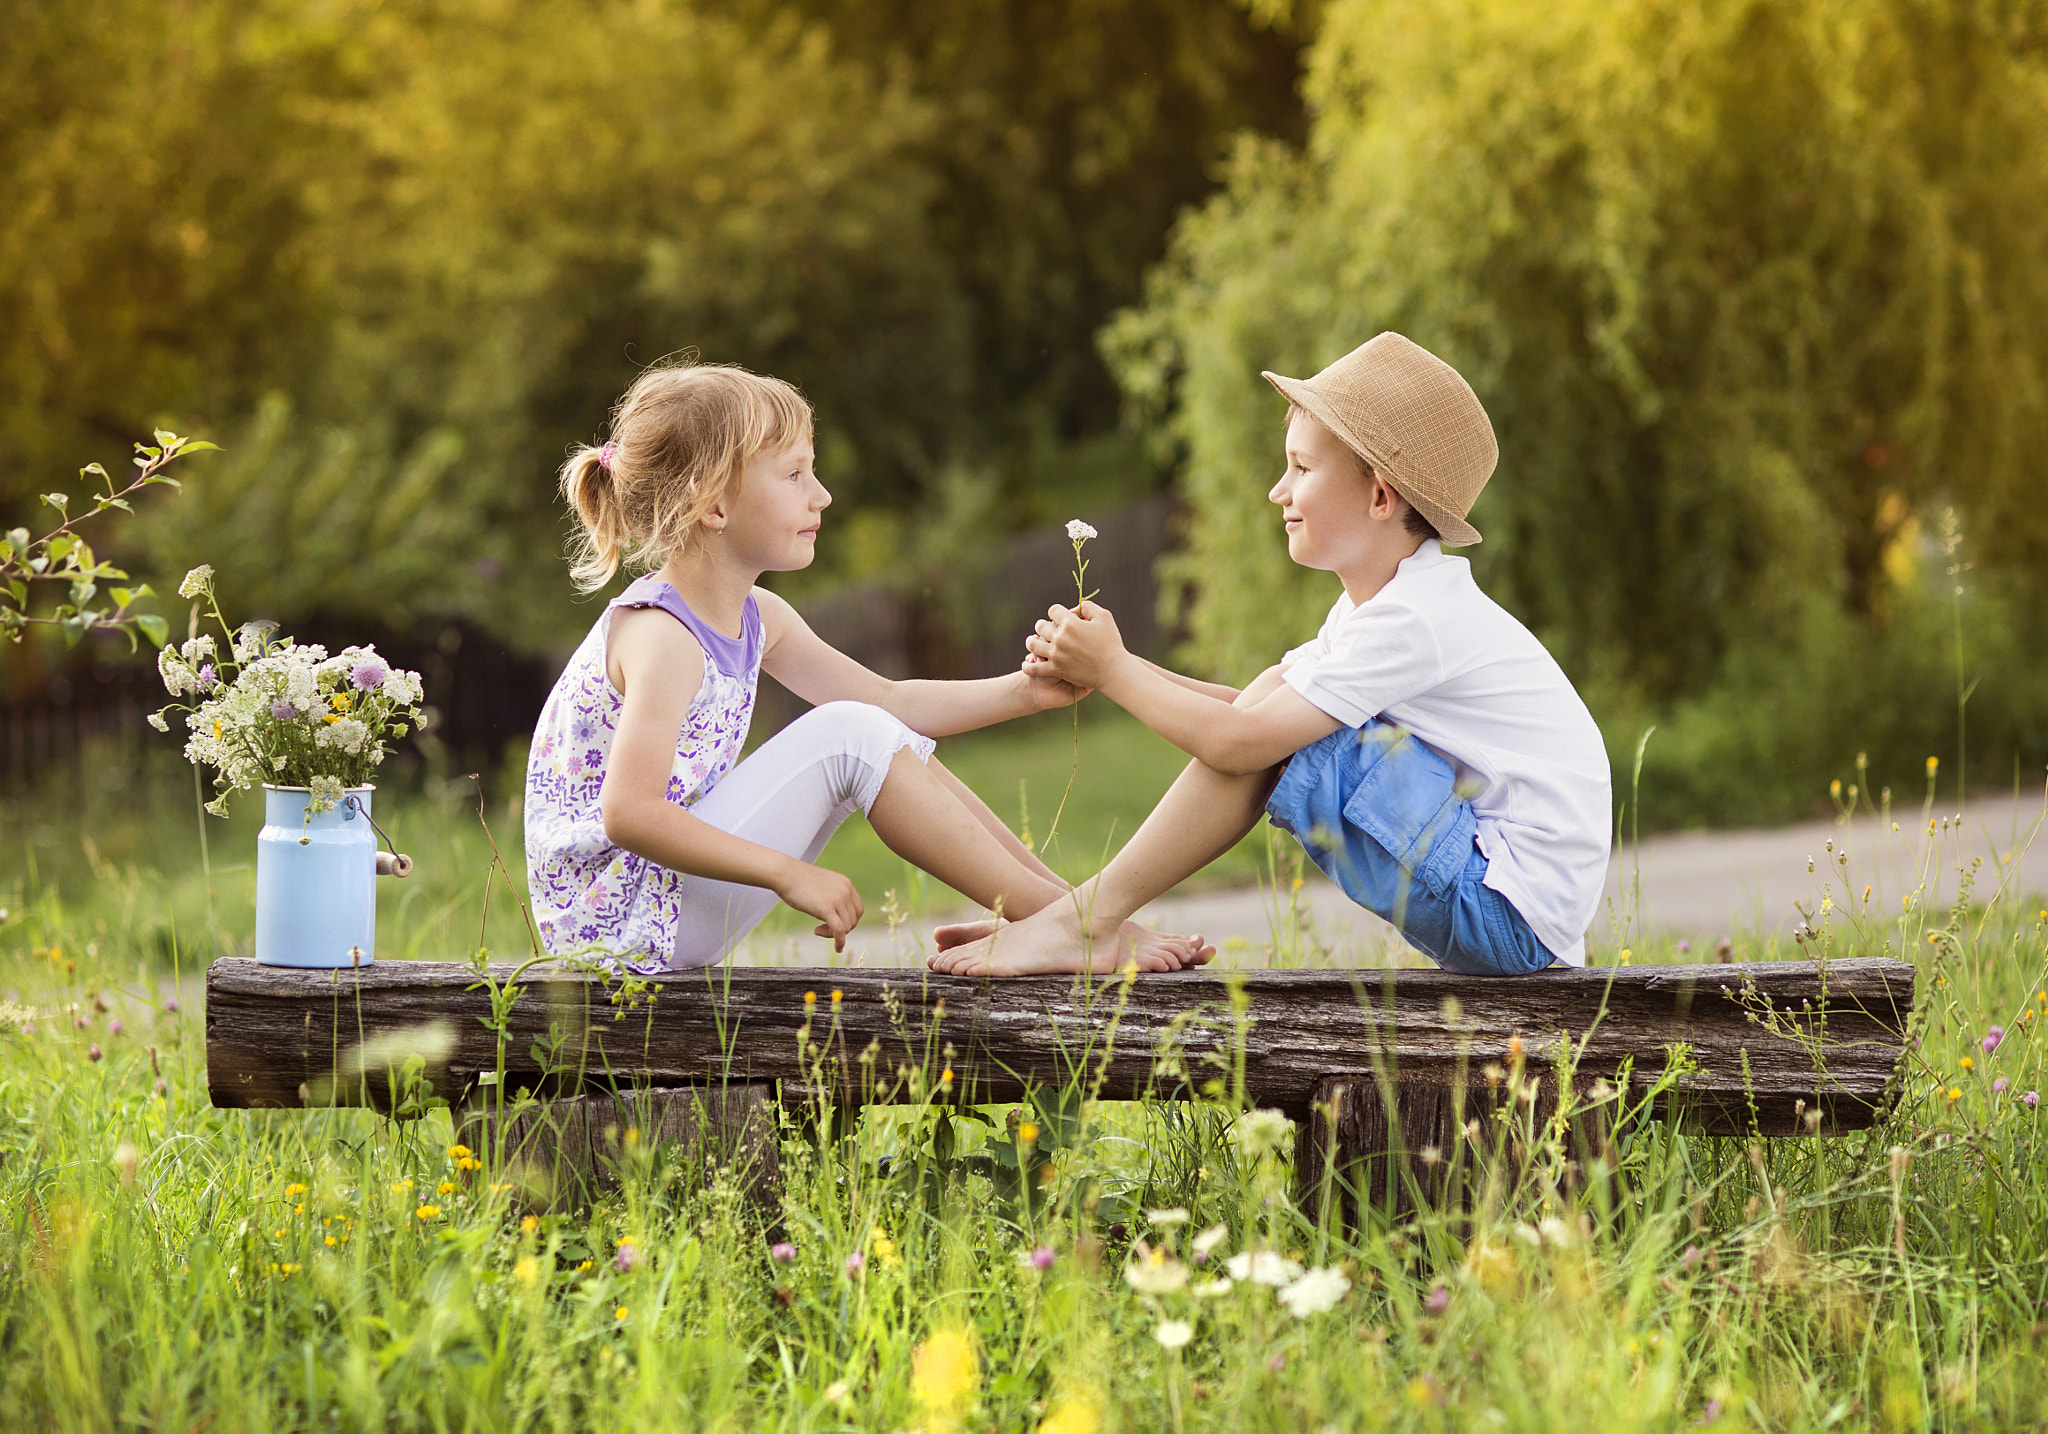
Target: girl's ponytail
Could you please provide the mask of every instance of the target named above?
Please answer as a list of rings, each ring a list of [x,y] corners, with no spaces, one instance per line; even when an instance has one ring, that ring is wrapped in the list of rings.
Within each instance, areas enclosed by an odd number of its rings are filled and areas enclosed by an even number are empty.
[[[578,518],[580,531],[574,545],[571,576],[579,591],[592,592],[607,584],[618,570],[623,555],[631,543],[615,477],[607,461],[617,448],[609,443],[602,448],[591,446],[580,447],[563,465],[560,476],[562,490]]]

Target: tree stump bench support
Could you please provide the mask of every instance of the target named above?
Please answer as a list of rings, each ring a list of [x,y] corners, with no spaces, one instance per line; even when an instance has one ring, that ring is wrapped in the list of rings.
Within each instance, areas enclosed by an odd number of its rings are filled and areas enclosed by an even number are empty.
[[[1702,1133],[1775,1137],[1842,1133],[1875,1125],[1894,1098],[1916,975],[1909,964],[1888,959],[1571,969],[1501,980],[1434,971],[1202,970],[1124,977],[961,978],[914,969],[718,968],[635,978],[631,996],[599,974],[560,963],[490,966],[504,1030],[493,1029],[493,995],[471,965],[388,961],[354,971],[298,971],[224,957],[207,972],[208,1089],[216,1107],[391,1106],[397,1073],[409,1066],[466,1111],[529,1089],[549,1099],[506,1120],[507,1143],[598,1189],[618,1167],[622,1131],[722,1152],[757,1193],[773,1188],[773,1102],[850,1110],[869,1103],[998,1103],[1078,1082],[1104,1100],[1239,1091],[1250,1105],[1279,1109],[1297,1121],[1297,1179],[1307,1196],[1332,1188],[1398,1211],[1415,1193],[1433,1199],[1464,1124],[1506,1096],[1501,1074],[1524,1062],[1539,1118],[1555,1108],[1560,1053],[1579,1093],[1603,1083],[1626,1103],[1656,1091],[1676,1044],[1688,1059],[1649,1112]]]

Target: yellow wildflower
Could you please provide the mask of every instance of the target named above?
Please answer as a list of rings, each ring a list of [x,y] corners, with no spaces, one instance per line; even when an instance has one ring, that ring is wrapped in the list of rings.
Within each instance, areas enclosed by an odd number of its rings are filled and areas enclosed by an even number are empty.
[[[1038,1434],[1099,1434],[1101,1419],[1098,1404],[1091,1391],[1079,1396],[1062,1396],[1053,1406],[1046,1419],[1038,1425]]]
[[[980,1382],[979,1359],[971,1332],[957,1327],[936,1331],[914,1350],[911,1388],[913,1402],[924,1417],[924,1427],[929,1430],[958,1429],[975,1402]]]
[[[1017,1129],[1017,1137],[1020,1144],[1030,1144],[1035,1142],[1039,1135],[1039,1128],[1033,1121],[1023,1121]]]
[[[1946,1098],[1952,1103],[1957,1101],[1961,1098],[1962,1092],[1959,1087],[1950,1087],[1946,1093]]]
[[[1973,1058],[1967,1055],[1962,1057],[1960,1063],[1961,1069],[1968,1071],[1974,1069],[1975,1062]]]
[[[843,991],[839,989],[833,989],[830,994],[830,998],[833,1005],[837,1006],[841,1004],[843,999]]]
[[[615,1320],[619,1321],[623,1321],[628,1318],[629,1311],[628,1307],[621,1305],[614,1310]]]
[[[331,1234],[323,1238],[325,1245],[329,1248],[338,1248],[338,1243],[337,1238]]]
[[[894,1266],[901,1264],[901,1257],[897,1246],[884,1229],[878,1228],[871,1240],[871,1248],[876,1258],[885,1265]]]
[[[529,1255],[521,1258],[516,1262],[513,1271],[514,1276],[524,1287],[531,1288],[535,1286],[540,1276],[540,1262],[533,1256]]]
[[[308,1188],[305,1184],[296,1182],[286,1186],[284,1193],[286,1198],[292,1198],[305,1193]]]
[[[445,1196],[455,1193],[458,1188],[453,1181],[443,1180],[436,1188],[438,1195]]]
[[[439,1206],[432,1204],[422,1204],[415,1211],[416,1218],[422,1221],[427,1221],[438,1219],[442,1213]]]
[[[520,1219],[519,1227],[522,1233],[531,1234],[538,1230],[540,1222],[537,1216],[529,1214]]]

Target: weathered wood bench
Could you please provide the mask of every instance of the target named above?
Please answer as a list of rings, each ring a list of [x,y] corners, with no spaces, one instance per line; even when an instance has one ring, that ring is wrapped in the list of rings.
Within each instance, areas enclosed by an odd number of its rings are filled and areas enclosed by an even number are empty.
[[[351,972],[302,972],[223,958],[208,971],[206,1020],[210,1095],[221,1108],[391,1103],[394,1073],[409,1062],[458,1108],[532,1089],[548,1097],[522,1133],[588,1174],[628,1127],[650,1139],[701,1134],[707,1121],[739,1135],[760,1180],[773,1180],[773,1105],[1010,1101],[1076,1081],[1101,1099],[1224,1093],[1297,1119],[1297,1179],[1312,1193],[1331,1175],[1400,1204],[1435,1193],[1468,1120],[1508,1095],[1508,1071],[1521,1068],[1538,1129],[1565,1082],[1608,1113],[1650,1095],[1650,1114],[1707,1134],[1805,1136],[1871,1127],[1894,1099],[1916,974],[1910,964],[1882,959],[1556,970],[1518,979],[1468,978],[1440,971],[1206,970],[1132,977],[969,979],[909,969],[714,969],[640,978],[628,992],[599,975],[556,964],[489,967],[503,1020],[493,1029],[493,996],[471,966],[389,961]],[[1673,1047],[1683,1047],[1683,1069],[1666,1075]],[[672,1093],[698,1092],[686,1110]]]

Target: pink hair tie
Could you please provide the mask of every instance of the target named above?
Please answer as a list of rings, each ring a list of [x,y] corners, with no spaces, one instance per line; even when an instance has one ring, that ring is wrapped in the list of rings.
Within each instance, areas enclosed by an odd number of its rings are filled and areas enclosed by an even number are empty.
[[[598,467],[607,472],[611,471],[612,463],[617,451],[617,443],[608,440],[600,449],[598,459]]]

